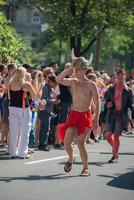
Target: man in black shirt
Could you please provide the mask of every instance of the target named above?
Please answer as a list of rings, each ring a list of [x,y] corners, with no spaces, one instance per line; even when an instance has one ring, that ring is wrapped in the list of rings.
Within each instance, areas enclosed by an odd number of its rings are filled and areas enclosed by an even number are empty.
[[[61,141],[59,137],[60,132],[62,127],[66,121],[67,118],[70,110],[71,109],[72,101],[72,96],[70,86],[66,86],[59,84],[59,88],[60,94],[59,96],[60,102],[57,107],[57,115],[58,113],[57,125],[55,137],[55,141],[54,148],[59,149],[61,148]]]

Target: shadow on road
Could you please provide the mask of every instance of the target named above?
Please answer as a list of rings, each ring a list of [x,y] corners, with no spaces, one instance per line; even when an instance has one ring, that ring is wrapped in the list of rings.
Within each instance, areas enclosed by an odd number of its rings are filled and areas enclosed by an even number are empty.
[[[95,165],[101,167],[105,166],[103,165],[105,164],[109,164],[106,162],[88,162],[89,165]],[[73,164],[74,165],[82,165],[82,162],[75,161]],[[65,165],[65,162],[60,162],[59,165]]]
[[[75,176],[68,176],[68,173],[67,175],[63,174],[56,174],[52,175],[42,176],[36,175],[32,175],[25,177],[0,177],[0,182],[8,182],[20,180],[19,181],[21,180],[28,181],[35,181],[50,180],[60,180],[72,178],[79,177],[79,175]]]
[[[106,184],[109,186],[118,188],[130,190],[134,190],[134,167],[133,169],[131,168],[132,169],[128,169],[132,171],[128,172],[124,173],[126,174],[121,174],[117,177],[105,175],[97,175],[99,176],[109,178],[114,178]]]
[[[130,134],[126,135],[128,134],[124,134],[121,136],[129,138],[134,138],[134,135],[128,135]]]
[[[124,153],[119,153],[119,155],[131,155],[129,156],[134,155],[134,152],[122,152]],[[101,154],[112,154],[109,152],[98,152]]]

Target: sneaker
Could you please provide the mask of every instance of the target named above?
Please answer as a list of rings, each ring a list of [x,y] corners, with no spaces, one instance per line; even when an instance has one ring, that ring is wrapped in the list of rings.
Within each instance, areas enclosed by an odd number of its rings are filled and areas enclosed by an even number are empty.
[[[29,159],[31,157],[27,155],[28,156],[23,157],[19,157],[19,159]]]
[[[64,146],[60,144],[54,144],[54,148],[56,149],[63,150],[64,148]]]
[[[16,156],[11,156],[11,159],[18,159],[20,157]]]
[[[50,149],[47,145],[45,146],[39,146],[38,149],[42,151],[50,151]]]
[[[99,143],[99,139],[97,138],[94,139],[95,143]]]
[[[6,148],[6,144],[2,143],[0,143],[0,148]]]

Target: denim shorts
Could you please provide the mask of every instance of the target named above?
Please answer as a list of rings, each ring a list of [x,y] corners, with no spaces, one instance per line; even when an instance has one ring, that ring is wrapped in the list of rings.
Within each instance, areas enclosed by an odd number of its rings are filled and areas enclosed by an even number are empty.
[[[108,123],[106,122],[105,132],[110,132],[122,134],[120,133],[122,132],[124,128],[122,122],[120,118],[118,118],[113,120],[112,120],[109,122]]]

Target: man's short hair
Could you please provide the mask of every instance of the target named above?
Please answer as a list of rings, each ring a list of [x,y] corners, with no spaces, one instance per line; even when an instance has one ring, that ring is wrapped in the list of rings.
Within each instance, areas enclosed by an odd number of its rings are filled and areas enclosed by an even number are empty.
[[[31,65],[24,63],[26,64],[22,64],[22,66],[26,69],[31,69],[32,68]]]
[[[126,71],[123,69],[118,69],[116,72],[117,75],[122,74],[124,74],[125,73],[126,75]]]
[[[0,70],[1,74],[6,67],[4,64],[0,64]]]
[[[48,82],[51,81],[57,83],[56,78],[56,76],[52,75],[53,76],[48,76]]]
[[[9,71],[13,69],[17,69],[17,67],[16,63],[11,63],[7,65],[8,72]]]

